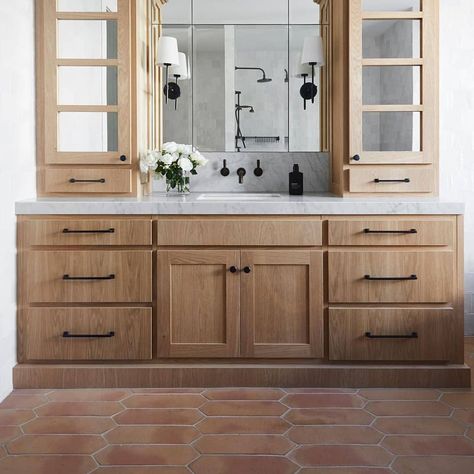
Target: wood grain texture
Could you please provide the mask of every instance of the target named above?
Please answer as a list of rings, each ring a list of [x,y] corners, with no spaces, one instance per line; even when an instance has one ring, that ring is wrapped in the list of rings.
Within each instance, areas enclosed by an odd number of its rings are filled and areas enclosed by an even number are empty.
[[[30,303],[133,303],[147,303],[152,302],[152,251],[102,251],[98,250],[52,251],[29,250],[22,252],[20,274],[24,281],[23,285],[25,293],[19,297]],[[103,277],[114,274],[114,279],[108,280],[84,281],[66,281],[62,278],[65,274],[71,277]]]
[[[131,193],[133,189],[132,182],[132,172],[130,169],[96,168],[91,169],[83,168],[50,168],[44,169],[44,180],[45,192],[48,194],[81,194],[85,193],[90,194],[126,194]],[[71,183],[70,179],[83,180],[106,180],[102,183],[80,183],[82,182]]]
[[[465,365],[395,365],[373,364],[360,366],[353,364],[338,365],[322,364],[307,365],[293,364],[277,364],[273,365],[259,364],[170,364],[87,365],[39,365],[25,364],[17,365],[13,370],[14,388],[119,388],[142,387],[146,388],[205,387],[345,387],[363,388],[368,387],[401,388],[417,388],[440,387],[464,388],[470,386],[470,369]]]
[[[448,217],[439,217],[434,219],[417,217],[412,219],[386,217],[377,219],[370,219],[330,220],[328,224],[328,242],[330,246],[446,246],[453,247],[456,241],[456,229],[455,220]],[[365,229],[375,232],[379,231],[386,232],[394,231],[396,233],[366,233]],[[398,234],[396,232],[410,231],[415,229],[416,233]]]
[[[455,311],[451,308],[444,308],[435,307],[431,308],[329,308],[329,354],[330,360],[372,361],[450,361],[456,363],[463,363],[464,359],[463,346],[457,342],[463,339],[463,333],[457,324]],[[417,339],[370,339],[364,336],[367,331],[375,335],[408,335],[415,332],[419,335]]]
[[[242,303],[241,328],[241,352],[243,357],[274,357],[278,358],[305,357],[322,358],[324,354],[323,331],[323,264],[322,251],[282,250],[242,251],[242,268],[250,267],[250,273],[241,273],[241,299]]]
[[[401,166],[358,166],[350,168],[349,183],[349,188],[350,192],[359,193],[430,193],[434,190],[433,181],[433,168],[424,166],[417,167],[400,165]],[[374,179],[387,180],[403,180],[408,178],[410,182],[390,183],[376,183]]]
[[[152,332],[152,308],[106,308],[102,307],[88,308],[64,308],[29,308],[24,310],[24,317],[26,321],[25,332],[22,334],[25,360],[144,360],[152,358],[151,344]],[[64,330],[74,334],[106,334],[112,331],[116,334],[111,338],[62,338]]]
[[[52,218],[20,220],[18,224],[19,239],[23,248],[31,246],[120,246],[152,246],[152,219],[136,219],[92,218],[86,217],[81,219],[73,218]],[[108,230],[114,232],[101,233]],[[101,231],[94,234],[94,230]]]
[[[240,277],[238,272],[232,274],[229,270],[230,266],[240,267],[240,252],[228,250],[180,250],[178,251],[159,251],[157,267],[158,318],[157,333],[158,355],[164,357],[236,357],[239,353],[240,293]]]
[[[223,245],[236,246],[318,246],[322,245],[322,224],[320,218],[291,218],[279,217],[231,218],[227,216],[222,218],[208,217],[167,219],[163,218],[158,220],[158,232],[157,241],[159,246],[201,245],[208,246],[219,246]]]
[[[329,255],[328,285],[329,295],[329,302],[334,303],[452,303],[454,295],[455,256],[452,251],[364,251],[338,251],[330,250]],[[408,277],[415,274],[418,280],[404,281],[370,281],[365,279],[365,274],[374,277]]]

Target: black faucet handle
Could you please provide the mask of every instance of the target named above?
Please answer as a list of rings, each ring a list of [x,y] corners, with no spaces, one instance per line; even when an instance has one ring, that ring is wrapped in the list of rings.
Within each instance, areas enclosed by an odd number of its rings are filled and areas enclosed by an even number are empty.
[[[243,184],[243,179],[246,174],[246,170],[242,167],[237,170],[237,174],[239,178],[239,184]]]
[[[230,172],[229,168],[227,166],[227,161],[225,158],[223,161],[223,166],[221,170],[220,171],[221,175],[225,177],[229,176]]]
[[[257,166],[254,170],[254,175],[257,177],[261,177],[263,174],[263,169],[261,167],[261,161],[259,160],[257,160]]]

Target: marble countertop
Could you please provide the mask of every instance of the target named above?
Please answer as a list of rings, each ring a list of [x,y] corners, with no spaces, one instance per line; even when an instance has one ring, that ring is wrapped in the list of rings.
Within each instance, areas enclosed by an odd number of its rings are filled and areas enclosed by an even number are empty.
[[[164,194],[155,194],[141,198],[38,198],[16,202],[16,215],[159,215],[193,214],[202,215],[240,214],[245,215],[401,215],[441,215],[445,214],[458,215],[464,213],[464,204],[431,198],[342,198],[327,194],[317,194],[301,196],[291,196],[283,194],[279,197],[256,201],[237,200],[234,195],[232,200],[212,201],[200,200],[201,192],[181,197],[169,197]]]

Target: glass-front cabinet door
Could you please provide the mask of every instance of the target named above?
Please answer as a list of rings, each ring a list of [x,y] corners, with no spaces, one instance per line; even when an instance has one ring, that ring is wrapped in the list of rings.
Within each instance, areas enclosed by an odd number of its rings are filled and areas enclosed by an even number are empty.
[[[44,160],[47,165],[71,164],[78,165],[131,165],[131,143],[130,34],[130,2],[126,0],[43,0],[44,25],[49,25],[43,33],[45,47],[42,66],[49,83],[44,85],[44,125],[47,129],[44,134]]]
[[[437,58],[438,54],[437,11],[436,0],[350,0],[349,56],[350,86],[350,165],[379,164],[432,164],[437,158],[437,135],[438,75]]]

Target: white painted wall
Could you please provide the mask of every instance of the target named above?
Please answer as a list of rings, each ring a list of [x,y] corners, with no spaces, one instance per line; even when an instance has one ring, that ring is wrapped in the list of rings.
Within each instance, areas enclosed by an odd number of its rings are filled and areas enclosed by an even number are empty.
[[[440,48],[441,54],[440,99],[441,155],[440,178],[440,192],[442,197],[466,202],[465,231],[465,239],[466,333],[474,335],[474,81],[474,36],[472,32],[472,20],[474,16],[474,2],[470,0],[441,0],[441,10],[440,14],[441,28]]]
[[[0,334],[0,401],[12,389],[11,373],[16,361],[16,224],[14,205],[16,200],[35,196],[35,150],[34,89],[34,0],[0,0],[0,142],[1,146],[0,167]]]

